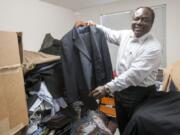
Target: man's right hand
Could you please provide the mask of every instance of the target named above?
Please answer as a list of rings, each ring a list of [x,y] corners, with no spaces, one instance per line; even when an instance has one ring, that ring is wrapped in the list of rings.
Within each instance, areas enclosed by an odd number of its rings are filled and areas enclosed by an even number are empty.
[[[97,24],[91,21],[86,21],[88,22],[82,21],[76,21],[75,23],[75,27],[78,27],[76,28],[83,26],[95,26]]]

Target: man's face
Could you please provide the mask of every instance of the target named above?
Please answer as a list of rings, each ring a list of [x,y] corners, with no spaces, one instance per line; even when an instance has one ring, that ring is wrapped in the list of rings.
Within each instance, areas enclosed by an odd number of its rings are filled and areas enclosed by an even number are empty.
[[[135,35],[135,37],[139,38],[140,37],[149,32],[151,28],[153,23],[152,20],[152,15],[150,11],[148,9],[144,8],[139,8],[141,9],[136,10],[133,17],[132,25],[132,29]]]

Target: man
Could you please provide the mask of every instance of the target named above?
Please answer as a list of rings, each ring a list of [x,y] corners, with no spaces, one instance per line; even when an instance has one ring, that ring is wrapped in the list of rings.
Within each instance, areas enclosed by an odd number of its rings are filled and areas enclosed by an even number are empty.
[[[116,72],[118,76],[108,83],[103,86],[98,87],[92,91],[91,95],[96,98],[101,98],[108,94],[115,94],[117,116],[120,132],[122,133],[124,129],[132,114],[137,107],[138,106],[145,101],[152,92],[156,90],[155,85],[154,86],[158,68],[159,68],[160,64],[161,50],[161,46],[157,39],[149,33],[153,24],[155,16],[154,12],[151,8],[147,7],[140,7],[135,10],[133,17],[132,26],[132,30],[127,30],[117,31],[104,27],[100,25],[95,26],[103,30],[106,36],[107,40],[115,44],[119,45],[119,47],[117,59]],[[75,26],[88,25],[95,25],[94,23],[90,22],[77,22]]]

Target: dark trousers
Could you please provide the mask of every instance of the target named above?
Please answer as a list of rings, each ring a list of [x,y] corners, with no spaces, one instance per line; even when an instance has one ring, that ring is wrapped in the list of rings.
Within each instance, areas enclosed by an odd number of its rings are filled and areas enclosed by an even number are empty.
[[[141,104],[145,102],[146,98],[147,100],[149,96],[150,96],[152,92],[156,90],[155,84],[151,86],[147,87],[136,87],[132,86],[119,92],[117,92],[115,93],[115,97],[116,115],[117,121],[119,128],[121,134],[122,134],[125,128],[133,113]]]

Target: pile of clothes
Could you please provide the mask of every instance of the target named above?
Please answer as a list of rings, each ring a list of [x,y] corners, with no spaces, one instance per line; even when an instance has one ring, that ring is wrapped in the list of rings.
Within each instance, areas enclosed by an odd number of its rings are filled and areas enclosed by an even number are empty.
[[[25,82],[25,86],[27,98],[27,102],[29,114],[29,120],[30,120],[28,128],[26,132],[27,135],[35,135],[46,134],[50,133],[52,135],[59,133],[57,134],[63,134],[69,132],[70,132],[70,126],[73,118],[71,117],[75,114],[73,114],[73,110],[70,108],[65,100],[64,93],[64,84],[62,74],[62,70],[61,61],[59,56],[50,55],[40,52],[38,52],[24,51],[24,67],[25,76],[24,74]]]

